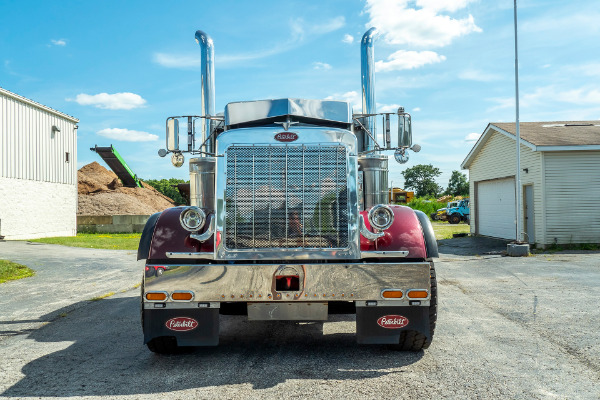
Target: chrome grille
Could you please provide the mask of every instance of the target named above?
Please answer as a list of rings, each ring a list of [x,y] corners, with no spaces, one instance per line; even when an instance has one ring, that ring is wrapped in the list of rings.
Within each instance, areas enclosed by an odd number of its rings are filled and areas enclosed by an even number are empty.
[[[225,207],[226,213],[224,235],[225,247],[230,250],[265,248],[294,248],[339,249],[347,248],[349,244],[347,170],[347,151],[343,145],[286,145],[282,146],[232,146],[226,152],[226,175]]]

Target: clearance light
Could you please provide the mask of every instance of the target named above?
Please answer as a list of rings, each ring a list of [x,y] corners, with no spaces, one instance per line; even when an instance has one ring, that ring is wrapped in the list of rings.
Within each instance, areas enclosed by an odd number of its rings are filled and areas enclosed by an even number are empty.
[[[400,299],[403,297],[403,293],[401,290],[391,289],[385,289],[387,290],[383,290],[381,295],[382,295],[383,298],[396,299]]]
[[[407,292],[407,297],[413,299],[423,299],[427,298],[429,294],[427,290],[411,290]]]
[[[169,295],[165,292],[147,292],[145,296],[146,300],[151,301],[165,301]]]
[[[188,291],[174,291],[171,296],[172,300],[177,301],[190,301],[194,298],[194,294],[192,292]]]

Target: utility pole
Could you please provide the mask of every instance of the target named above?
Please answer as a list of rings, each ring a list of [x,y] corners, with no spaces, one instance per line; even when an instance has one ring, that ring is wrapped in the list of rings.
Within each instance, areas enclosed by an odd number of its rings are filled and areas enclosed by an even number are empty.
[[[521,188],[522,190],[521,181],[520,154],[520,137],[519,114],[519,94],[518,71],[518,51],[517,28],[517,0],[514,0],[514,20],[515,42],[515,90],[516,112],[516,191],[516,239],[517,243],[521,243],[521,217],[520,219],[521,211]]]

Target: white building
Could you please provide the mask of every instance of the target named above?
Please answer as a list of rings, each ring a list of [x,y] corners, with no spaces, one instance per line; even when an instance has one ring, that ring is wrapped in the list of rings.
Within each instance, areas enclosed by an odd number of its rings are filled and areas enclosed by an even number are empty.
[[[77,188],[77,119],[1,88],[0,89],[0,235],[8,239],[28,239],[53,236],[72,236],[76,234]]]
[[[524,239],[540,245],[582,243],[600,243],[600,121],[573,121],[569,122],[530,122],[520,123],[520,133],[522,141],[520,148],[520,162],[522,191],[521,224]],[[471,233],[506,239],[516,239],[516,131],[514,123],[490,123],[461,165],[463,169],[468,169],[470,179]]]

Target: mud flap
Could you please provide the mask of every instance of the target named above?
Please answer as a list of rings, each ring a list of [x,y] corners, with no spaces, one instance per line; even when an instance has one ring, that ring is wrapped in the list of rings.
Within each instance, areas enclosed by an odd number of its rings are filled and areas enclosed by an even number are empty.
[[[143,329],[144,333],[144,344],[157,337],[175,337],[177,341],[177,346],[214,346],[218,345],[219,339],[219,308],[211,308],[209,309],[144,309],[143,319],[144,323]]]
[[[357,343],[362,344],[399,344],[400,332],[407,330],[412,330],[423,334],[430,340],[429,313],[429,307],[421,306],[387,307],[389,306],[374,306],[370,307],[356,307],[356,327]]]

